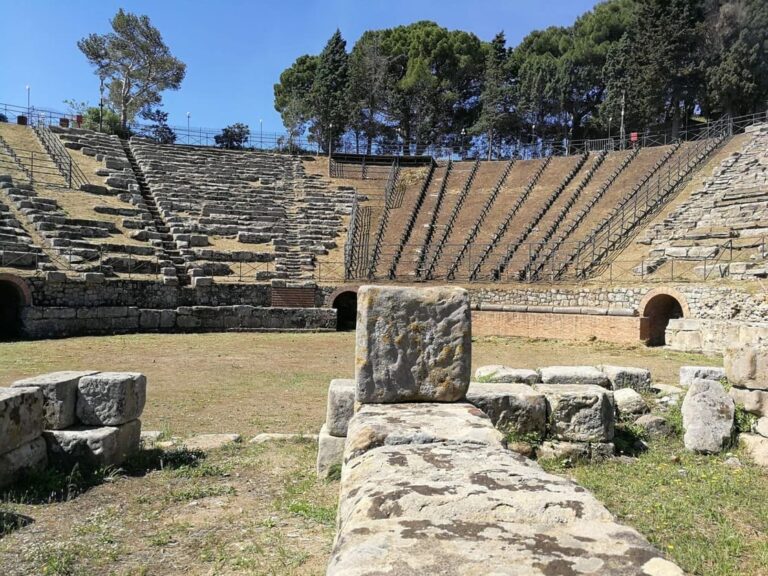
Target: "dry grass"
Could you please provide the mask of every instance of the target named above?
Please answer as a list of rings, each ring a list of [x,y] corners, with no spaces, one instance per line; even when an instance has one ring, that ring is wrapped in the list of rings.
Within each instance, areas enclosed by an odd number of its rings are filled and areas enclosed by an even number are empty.
[[[149,381],[148,402],[143,418],[146,429],[166,429],[181,435],[206,432],[237,432],[249,437],[263,431],[316,433],[324,420],[326,390],[330,379],[353,377],[354,334],[349,333],[289,334],[211,333],[178,335],[132,335],[109,337],[90,337],[28,342],[0,343],[0,384],[47,371],[66,369],[127,370],[145,372]],[[473,367],[500,363],[524,368],[559,364],[625,364],[650,368],[658,382],[675,383],[679,366],[687,364],[717,364],[719,359],[636,346],[501,338],[481,338],[473,344]]]
[[[93,483],[77,482],[77,478],[45,477],[23,490],[0,497],[0,513],[28,516],[35,522],[0,538],[0,562],[6,575],[44,574],[48,576],[130,575],[323,574],[332,540],[337,485],[314,479],[315,443],[299,441],[258,446],[244,444],[210,452],[204,459],[188,453],[143,452],[120,473],[108,472]],[[353,333],[320,334],[241,334],[141,335],[0,344],[0,385],[20,377],[51,370],[84,368],[143,371],[149,378],[148,404],[143,419],[145,428],[181,435],[203,432],[240,432],[245,438],[262,431],[316,432],[324,418],[327,383],[331,378],[352,376],[354,341]],[[765,526],[764,505],[754,505],[767,485],[753,466],[725,480],[721,458],[684,457],[680,464],[670,464],[667,451],[628,464],[617,462],[571,472],[598,494],[614,512],[639,529],[692,572],[699,574],[758,574],[766,552],[753,531]],[[474,366],[499,362],[515,366],[612,363],[649,367],[658,382],[675,383],[680,364],[718,364],[719,359],[633,346],[482,337],[473,343]],[[715,498],[718,485],[729,492],[727,518]],[[686,468],[696,482],[681,487],[677,467]],[[696,546],[712,551],[699,556],[691,545],[676,553],[689,536]],[[739,520],[737,528],[729,529],[731,519]]]

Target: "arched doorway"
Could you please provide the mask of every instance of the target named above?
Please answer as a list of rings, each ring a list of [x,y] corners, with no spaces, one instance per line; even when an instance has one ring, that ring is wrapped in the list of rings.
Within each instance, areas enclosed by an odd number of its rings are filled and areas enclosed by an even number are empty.
[[[23,303],[22,296],[16,285],[10,282],[0,281],[0,340],[10,340],[18,338],[21,334],[21,316],[20,314]]]
[[[661,346],[665,345],[665,334],[668,323],[672,319],[683,318],[685,315],[684,304],[678,296],[665,292],[661,292],[654,294],[649,294],[644,301],[642,308],[642,315],[646,320],[647,324],[646,343],[649,346]]]
[[[335,296],[331,306],[337,310],[337,331],[344,331],[355,330],[356,326],[357,308],[357,294],[353,291],[344,291]]]

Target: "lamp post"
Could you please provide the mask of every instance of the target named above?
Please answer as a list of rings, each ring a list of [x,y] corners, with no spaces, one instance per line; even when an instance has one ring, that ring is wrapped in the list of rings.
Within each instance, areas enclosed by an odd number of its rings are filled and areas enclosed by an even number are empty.
[[[99,112],[100,110],[99,117],[99,132],[103,132],[103,102],[104,80],[104,76],[100,74],[100,93]]]
[[[612,116],[609,116],[608,123],[608,138],[610,141],[611,136],[611,132]]]
[[[463,161],[464,157],[464,142],[466,134],[466,129],[462,127],[461,134],[461,158]]]
[[[190,144],[190,121],[191,113],[187,111],[186,115],[187,119],[187,143]]]
[[[328,156],[330,160],[332,153],[332,139],[333,127],[333,123],[329,124],[328,145]]]
[[[30,85],[26,85],[27,101],[27,114],[28,122],[31,122],[31,118],[30,95],[30,89],[31,89]]]
[[[396,129],[396,147],[395,154],[397,155],[401,155],[402,151],[402,143],[401,128],[398,126]]]
[[[261,119],[259,120],[260,130],[260,150],[264,151],[263,150],[263,119]]]
[[[532,124],[532,147],[533,145],[534,155],[536,152],[536,139],[535,132],[536,124]]]

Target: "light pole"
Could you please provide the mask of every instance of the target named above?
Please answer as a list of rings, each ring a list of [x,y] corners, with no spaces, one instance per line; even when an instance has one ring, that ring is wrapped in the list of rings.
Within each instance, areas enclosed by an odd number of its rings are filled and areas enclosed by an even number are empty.
[[[611,136],[611,132],[612,116],[609,116],[608,123],[608,138],[610,141]]]
[[[397,155],[401,155],[402,138],[401,133],[401,128],[398,126],[396,129],[396,150],[395,154]]]
[[[329,159],[331,158],[332,154],[332,141],[333,123],[329,124],[328,146],[328,155]]]
[[[532,124],[532,147],[533,145],[534,155],[536,151],[536,139],[535,132],[536,124]]]
[[[30,96],[30,85],[26,85],[27,101],[27,116],[28,122],[31,122],[31,117]]]
[[[624,149],[625,133],[625,126],[624,122],[625,112],[625,91],[622,91],[621,110],[621,114],[620,137],[620,143],[621,149]]]
[[[464,142],[466,134],[466,129],[462,127],[461,134],[461,158],[463,161],[464,157]]]
[[[187,140],[188,146],[190,143],[190,121],[191,113],[187,111],[186,115],[187,119]]]
[[[100,74],[100,99],[99,108],[100,112],[99,115],[99,132],[103,132],[103,102],[104,80],[104,76]]]
[[[263,119],[261,119],[259,120],[260,128],[260,150],[264,151],[263,150]]]

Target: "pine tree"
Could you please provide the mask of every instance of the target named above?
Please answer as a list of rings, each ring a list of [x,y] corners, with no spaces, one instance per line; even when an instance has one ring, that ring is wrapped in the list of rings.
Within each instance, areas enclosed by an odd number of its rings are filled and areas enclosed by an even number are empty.
[[[310,131],[313,136],[327,152],[329,141],[336,144],[347,128],[348,120],[347,94],[348,80],[348,56],[346,52],[346,44],[338,28],[328,42],[319,57],[316,73],[312,89],[312,105],[315,119]]]
[[[483,87],[480,97],[481,109],[479,118],[472,128],[473,133],[486,135],[488,148],[488,160],[492,157],[494,145],[505,122],[509,117],[509,100],[510,90],[506,76],[508,54],[504,32],[500,32],[493,38],[488,47],[484,77]]]

